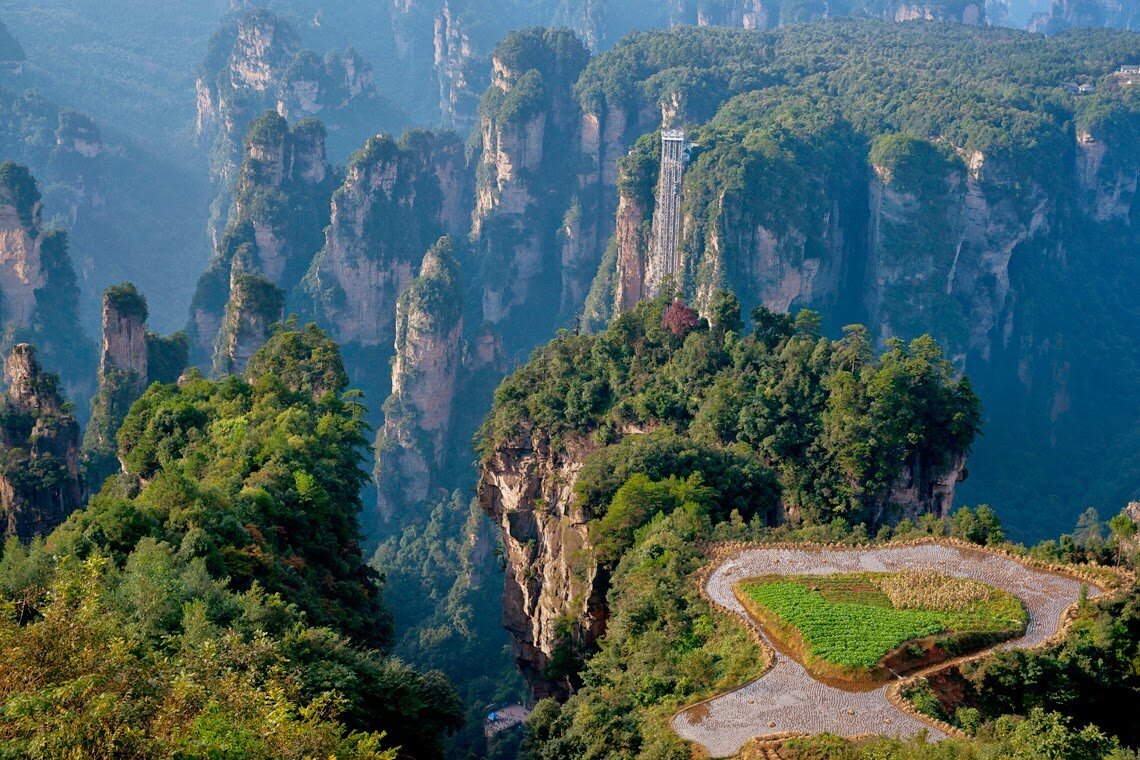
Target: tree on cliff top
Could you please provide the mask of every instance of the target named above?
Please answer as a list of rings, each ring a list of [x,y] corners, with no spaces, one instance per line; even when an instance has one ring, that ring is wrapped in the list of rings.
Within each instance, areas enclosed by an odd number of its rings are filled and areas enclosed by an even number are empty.
[[[481,434],[480,449],[485,458],[515,435],[546,435],[556,447],[570,436],[591,436],[599,443],[613,445],[623,440],[622,428],[665,428],[703,445],[747,453],[777,473],[784,507],[808,522],[827,522],[837,515],[856,522],[887,509],[880,519],[890,522],[899,518],[890,511],[894,483],[907,473],[918,483],[929,484],[967,455],[980,425],[980,406],[967,378],[960,378],[928,336],[906,345],[895,343],[876,361],[865,342],[866,330],[854,328],[839,342],[820,336],[819,315],[803,310],[793,319],[758,309],[756,331],[730,339],[723,331],[702,329],[693,310],[667,295],[641,304],[596,335],[563,335],[537,351],[529,363],[502,382]],[[738,327],[738,310],[726,296],[719,296],[719,320]],[[664,468],[661,475],[688,476],[689,468]]]

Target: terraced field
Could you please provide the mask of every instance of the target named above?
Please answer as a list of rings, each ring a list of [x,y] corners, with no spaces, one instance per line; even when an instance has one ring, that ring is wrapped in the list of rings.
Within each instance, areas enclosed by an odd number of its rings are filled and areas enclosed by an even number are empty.
[[[912,571],[897,573],[856,573],[821,576],[774,576],[739,581],[735,594],[771,638],[782,640],[781,650],[794,654],[815,676],[845,679],[867,686],[890,677],[893,670],[905,671],[1021,634],[1028,620],[1022,604],[1011,594],[971,579],[951,578],[937,573]],[[916,640],[923,646],[898,649],[902,644]]]
[[[743,579],[764,576],[799,576],[865,572],[882,573],[930,571],[950,577],[971,579],[1012,594],[1023,603],[1030,619],[1023,635],[999,646],[1028,647],[1043,643],[1059,630],[1064,610],[1080,598],[1080,581],[1031,568],[1003,556],[938,543],[870,548],[828,549],[816,547],[747,549],[723,561],[706,580],[705,592],[719,605],[741,616],[749,626],[755,626],[732,588]],[[929,741],[944,738],[946,734],[896,708],[887,698],[888,684],[869,691],[848,691],[819,682],[791,657],[777,655],[773,667],[757,680],[741,688],[686,709],[675,716],[672,725],[681,736],[704,746],[713,757],[732,757],[750,737],[828,732],[843,736],[859,736],[873,733],[909,737],[927,729]],[[1089,596],[1097,596],[1100,590],[1090,587]]]

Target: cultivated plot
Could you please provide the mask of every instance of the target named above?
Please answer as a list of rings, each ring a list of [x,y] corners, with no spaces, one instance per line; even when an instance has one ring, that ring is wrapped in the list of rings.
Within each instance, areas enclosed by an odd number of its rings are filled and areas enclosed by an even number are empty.
[[[1042,644],[1059,631],[1064,611],[1081,597],[1081,581],[1025,566],[1009,557],[947,545],[929,544],[843,549],[813,547],[749,548],[723,561],[710,575],[704,587],[711,600],[755,625],[733,590],[742,579],[778,576],[803,576],[863,573],[932,573],[952,578],[968,579],[1009,593],[1021,601],[1029,618],[1024,634],[999,646],[1028,647]],[[732,757],[750,737],[828,732],[843,736],[875,734],[910,737],[927,730],[930,741],[945,738],[945,733],[896,708],[887,698],[888,683],[866,691],[847,690],[815,679],[798,661],[778,653],[772,669],[750,684],[679,712],[671,723],[680,736],[703,745],[713,757]],[[1090,597],[1101,593],[1094,587],[1089,588]]]

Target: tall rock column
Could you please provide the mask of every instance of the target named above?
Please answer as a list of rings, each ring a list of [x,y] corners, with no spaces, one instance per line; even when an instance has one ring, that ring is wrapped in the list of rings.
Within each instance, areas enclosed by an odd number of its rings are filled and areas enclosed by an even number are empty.
[[[173,383],[188,364],[189,343],[186,334],[181,332],[168,337],[162,337],[147,330],[148,305],[146,299],[133,283],[127,282],[107,288],[103,295],[102,322],[102,349],[99,368],[98,389],[91,401],[91,416],[83,441],[83,452],[85,481],[96,491],[109,476],[119,470],[116,435],[132,405],[152,382]]]
[[[511,322],[504,335],[529,336],[552,329],[560,314],[572,313],[576,305],[562,304],[563,294],[572,299],[585,292],[596,247],[596,230],[583,228],[580,209],[589,204],[577,196],[579,182],[567,180],[577,174],[583,158],[582,117],[572,87],[589,57],[587,51],[569,30],[528,29],[510,34],[493,54],[493,82],[481,99],[479,133],[481,141],[472,236],[481,258],[482,317],[491,323]],[[573,270],[582,282],[564,281],[564,275]]]
[[[432,482],[443,466],[462,355],[461,338],[463,328],[462,288],[452,242],[446,237],[439,240],[424,256],[418,276],[400,296],[396,311],[395,357],[392,374],[392,392],[384,406],[385,423],[377,438],[376,480],[378,489],[378,508],[383,520],[390,520],[398,507],[412,505],[426,500]]]
[[[255,274],[241,272],[235,274],[231,281],[230,296],[215,348],[213,371],[215,375],[243,373],[252,357],[269,339],[273,325],[283,320],[284,293],[266,278]]]
[[[48,533],[82,504],[83,490],[79,460],[80,429],[77,420],[66,407],[58,386],[58,378],[42,369],[33,346],[22,342],[14,347],[5,361],[4,370],[9,392],[0,403],[0,514],[4,519],[6,535],[15,535],[25,540]]]
[[[384,134],[374,136],[351,158],[341,186],[332,196],[330,221],[325,230],[323,248],[313,260],[303,282],[304,302],[317,322],[342,346],[353,386],[362,390],[368,398],[385,399],[391,391],[388,372],[377,373],[374,368],[388,364],[396,336],[394,324],[397,300],[418,273],[425,251],[444,234],[462,235],[470,223],[468,180],[462,142],[452,133],[410,129],[398,141]]]
[[[326,157],[326,129],[315,119],[306,119],[291,125],[275,112],[268,112],[250,125],[244,141],[244,158],[233,196],[234,216],[220,240],[214,258],[198,283],[191,308],[190,332],[196,362],[204,362],[216,340],[229,296],[229,281],[236,270],[257,272],[287,292],[297,287],[321,245],[324,230],[329,220],[329,201],[334,187]]]
[[[103,295],[102,322],[102,351],[99,370],[99,388],[91,403],[92,414],[83,442],[83,450],[88,481],[96,488],[118,469],[116,434],[131,405],[145,390],[148,377],[148,348],[146,336],[146,322],[148,311],[146,300],[132,283],[124,283],[108,288]]]
[[[80,389],[90,393],[90,369],[94,364],[91,343],[79,327],[79,288],[68,250],[67,232],[45,227],[42,218],[41,194],[36,182],[27,167],[10,162],[0,163],[0,336],[5,348],[22,341],[36,343],[51,366],[58,367],[73,391]]]

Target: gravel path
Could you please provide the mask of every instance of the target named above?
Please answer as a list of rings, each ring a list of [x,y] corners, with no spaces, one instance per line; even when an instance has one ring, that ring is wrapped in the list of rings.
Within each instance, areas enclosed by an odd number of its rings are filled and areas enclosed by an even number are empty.
[[[930,741],[946,738],[944,733],[898,710],[886,699],[887,684],[873,691],[851,692],[818,682],[795,660],[777,653],[773,668],[748,685],[689,708],[673,717],[672,726],[683,738],[702,744],[713,757],[732,757],[749,738],[791,733],[810,734],[828,732],[843,736],[874,734],[909,737],[927,729]],[[865,571],[934,570],[949,576],[973,579],[1008,591],[1023,601],[1030,615],[1025,636],[999,645],[1003,647],[1030,647],[1046,641],[1057,632],[1064,610],[1079,599],[1081,582],[1035,569],[1001,556],[936,543],[867,549],[781,548],[745,550],[723,562],[709,577],[705,590],[713,600],[755,625],[731,591],[740,579],[764,575],[819,575]],[[1089,597],[1099,595],[1099,589],[1089,586]]]

